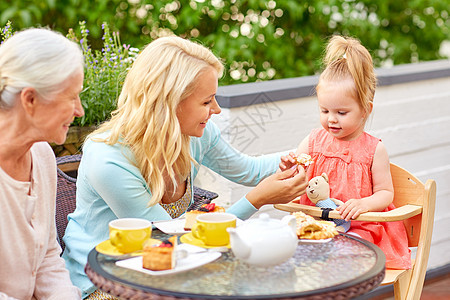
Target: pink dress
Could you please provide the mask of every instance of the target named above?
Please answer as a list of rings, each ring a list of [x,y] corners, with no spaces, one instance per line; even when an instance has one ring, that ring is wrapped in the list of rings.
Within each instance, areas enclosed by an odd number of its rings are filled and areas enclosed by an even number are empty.
[[[373,195],[371,167],[376,147],[380,140],[364,132],[360,137],[352,141],[342,141],[335,138],[323,129],[315,129],[310,133],[309,144],[309,153],[315,162],[307,170],[308,178],[312,178],[326,172],[329,178],[331,197],[345,202],[349,199],[355,199],[367,197]],[[349,232],[356,233],[364,239],[376,244],[386,254],[386,268],[397,269],[411,269],[411,257],[405,228],[402,222],[372,222],[352,221]],[[300,200],[300,204],[314,205],[304,194]],[[391,210],[395,208],[392,202],[385,211]]]

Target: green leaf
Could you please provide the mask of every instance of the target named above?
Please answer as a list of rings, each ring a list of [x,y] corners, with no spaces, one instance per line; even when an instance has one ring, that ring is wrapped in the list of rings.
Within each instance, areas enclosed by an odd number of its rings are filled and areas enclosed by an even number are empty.
[[[0,20],[1,23],[4,24],[9,20],[12,20],[15,15],[17,11],[17,7],[13,6],[8,8],[1,13]]]
[[[47,4],[50,9],[54,9],[56,5],[56,0],[46,0]]]
[[[32,25],[31,20],[32,20],[30,12],[27,10],[21,10],[20,9],[19,14],[22,20],[23,24],[25,24],[25,26],[30,26]]]

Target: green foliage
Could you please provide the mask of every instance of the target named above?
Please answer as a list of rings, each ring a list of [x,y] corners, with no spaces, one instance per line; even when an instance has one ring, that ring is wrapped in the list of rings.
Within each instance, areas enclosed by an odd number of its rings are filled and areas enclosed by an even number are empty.
[[[320,61],[327,39],[334,34],[348,35],[358,38],[371,52],[376,66],[388,66],[444,58],[438,51],[443,41],[450,41],[450,23],[448,1],[434,0],[391,1],[387,0],[331,0],[327,1],[257,0],[161,0],[157,1],[139,0],[44,0],[40,1],[20,0],[5,0],[0,2],[0,25],[11,19],[17,29],[40,25],[47,26],[64,33],[78,26],[78,20],[85,20],[84,27],[90,31],[91,49],[103,49],[105,41],[101,39],[103,32],[101,26],[105,23],[110,25],[113,31],[120,31],[122,40],[139,49],[158,37],[173,34],[197,41],[211,48],[215,54],[222,58],[226,66],[225,73],[220,81],[221,85],[303,76],[317,74],[321,69]],[[98,92],[102,96],[105,88],[119,87],[121,83],[103,73],[95,79],[101,81],[107,80],[104,87],[92,90],[91,98]],[[90,78],[87,70],[86,81]],[[96,103],[101,100],[91,100]]]
[[[79,20],[85,20],[91,35],[91,44],[94,49],[102,49],[101,24],[108,23],[114,31],[120,31],[122,39],[135,47],[140,48],[157,37],[173,33],[180,36],[196,40],[211,48],[226,64],[226,71],[221,81],[221,85],[302,76],[315,74],[320,71],[320,58],[327,38],[334,34],[342,34],[357,37],[372,53],[376,66],[408,63],[442,58],[438,52],[442,41],[450,41],[450,21],[447,1],[435,0],[392,1],[386,0],[357,0],[302,1],[282,0],[271,1],[253,0],[161,0],[157,1],[139,0],[47,0],[41,1],[19,0],[0,1],[0,25],[11,19],[18,29],[39,24],[64,32],[77,26]]]
[[[2,38],[2,42],[7,39],[13,35],[13,31],[11,21],[8,21],[4,27],[1,31],[0,34]]]
[[[108,24],[104,23],[102,26],[104,32],[103,37],[103,48],[100,50],[92,50],[88,42],[88,36],[89,30],[86,28],[84,20],[80,24],[81,39],[80,40],[72,29],[69,30],[68,38],[80,43],[85,60],[85,71],[84,88],[80,95],[85,114],[82,118],[76,118],[73,125],[90,125],[97,124],[110,118],[110,114],[116,107],[116,100],[120,92],[127,71],[137,55],[139,50],[128,45],[121,45],[120,40],[119,33],[114,32],[111,34]]]
[[[105,22],[102,26],[103,32],[103,48],[100,50],[93,50],[88,42],[88,31],[83,20],[80,24],[80,35],[77,35],[74,30],[69,29],[68,38],[80,44],[85,61],[83,90],[80,94],[82,105],[85,111],[85,115],[80,118],[75,118],[73,125],[85,126],[96,125],[108,119],[112,111],[116,108],[118,96],[120,93],[128,68],[130,68],[140,49],[130,47],[130,45],[121,45],[120,38],[118,32],[110,32],[109,26]],[[9,21],[6,26],[1,30],[2,42],[14,34],[13,30]]]

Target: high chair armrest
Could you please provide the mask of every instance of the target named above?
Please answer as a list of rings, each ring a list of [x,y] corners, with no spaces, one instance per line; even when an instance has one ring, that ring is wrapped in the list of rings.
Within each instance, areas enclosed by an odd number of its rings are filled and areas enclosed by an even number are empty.
[[[381,222],[387,222],[404,220],[416,215],[420,214],[422,211],[422,206],[408,204],[387,212],[367,212],[362,214],[354,220],[358,221]],[[287,204],[278,204],[274,205],[275,208],[283,211],[292,212],[302,211],[303,212],[314,217],[321,218],[323,213],[322,209],[318,207],[306,205],[295,203],[289,203]],[[328,217],[336,219],[342,219],[338,211],[333,210],[329,212]]]

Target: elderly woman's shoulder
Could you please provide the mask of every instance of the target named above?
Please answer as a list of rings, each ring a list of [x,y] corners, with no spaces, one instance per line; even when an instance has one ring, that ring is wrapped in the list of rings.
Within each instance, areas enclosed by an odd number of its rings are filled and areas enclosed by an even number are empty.
[[[30,150],[32,154],[33,160],[33,164],[38,164],[42,166],[46,166],[56,170],[56,162],[55,155],[50,145],[46,142],[38,142],[34,143]]]
[[[50,156],[54,158],[55,155],[50,145],[46,142],[35,142],[31,148],[32,153],[34,153],[40,155]]]

